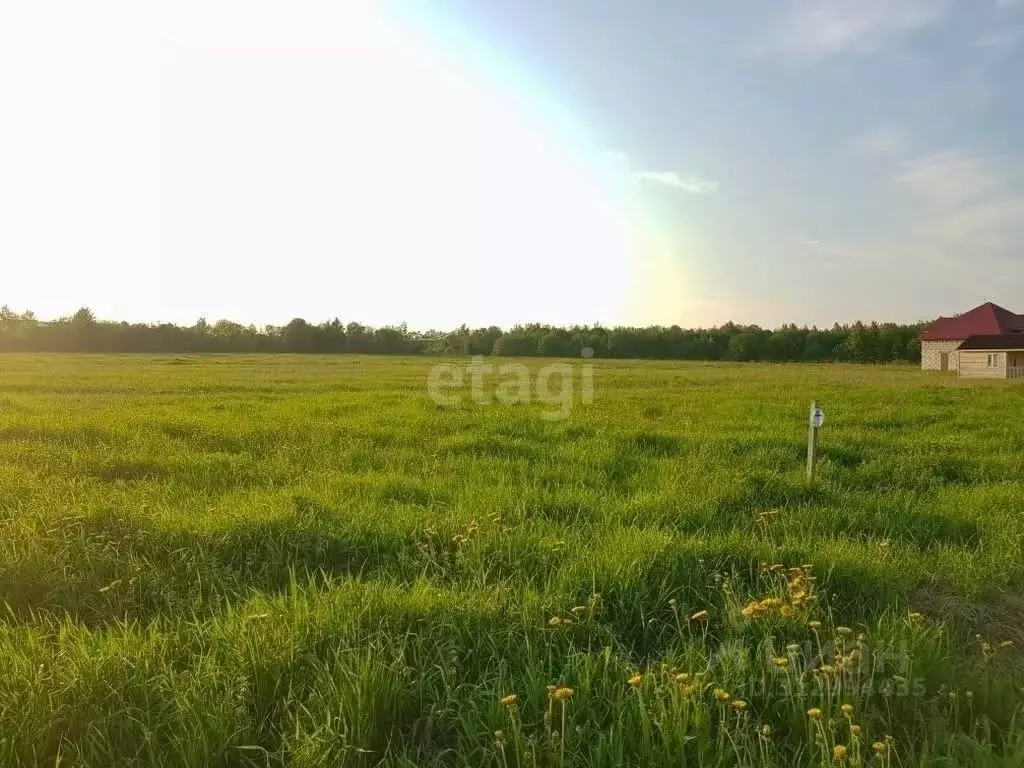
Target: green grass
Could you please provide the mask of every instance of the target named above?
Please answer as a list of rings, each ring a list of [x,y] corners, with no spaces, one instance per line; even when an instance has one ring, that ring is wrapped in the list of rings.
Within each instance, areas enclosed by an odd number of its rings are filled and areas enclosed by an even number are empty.
[[[441,408],[425,392],[431,360],[371,357],[166,357],[0,356],[0,766],[631,766],[834,765],[833,746],[846,746],[846,762],[885,766],[1024,765],[1024,443],[1024,386],[1003,382],[967,382],[903,367],[696,364],[595,361],[595,398],[560,421],[541,418],[551,406],[462,403]],[[813,398],[826,410],[817,483],[804,480],[807,408]],[[573,689],[565,701],[550,698],[551,685]]]

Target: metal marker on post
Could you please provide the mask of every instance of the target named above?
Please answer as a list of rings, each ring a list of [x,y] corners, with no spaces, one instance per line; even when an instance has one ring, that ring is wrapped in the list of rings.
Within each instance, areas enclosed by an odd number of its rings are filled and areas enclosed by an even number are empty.
[[[814,479],[818,433],[818,429],[824,424],[824,413],[818,406],[816,401],[812,401],[810,411],[807,458],[807,478],[809,482]]]

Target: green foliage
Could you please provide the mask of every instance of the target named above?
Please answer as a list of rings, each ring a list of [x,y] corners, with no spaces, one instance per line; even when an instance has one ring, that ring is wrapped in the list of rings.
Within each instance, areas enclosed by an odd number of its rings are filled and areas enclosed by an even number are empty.
[[[596,362],[593,405],[577,403],[565,421],[544,421],[542,404],[437,406],[425,393],[431,359],[421,357],[4,355],[0,367],[0,766],[326,766],[835,766],[836,746],[865,766],[1024,765],[1024,444],[1017,426],[1024,388],[1005,381],[962,382],[899,366],[760,366],[613,361]],[[807,405],[813,397],[827,410],[817,484],[802,479]],[[336,323],[331,333],[360,345],[400,343],[371,329]],[[245,329],[216,323],[202,333],[245,334]],[[481,339],[462,329],[469,349]]]
[[[338,318],[317,325],[296,317],[283,327],[242,325],[221,319],[211,326],[203,317],[190,327],[97,321],[90,309],[82,308],[72,317],[42,323],[30,312],[19,315],[5,306],[0,309],[0,352],[42,352],[179,353],[228,352],[353,353],[407,355],[475,355],[577,357],[586,348],[599,358],[622,358],[794,362],[895,362],[919,360],[922,325],[862,324],[821,329],[785,325],[775,331],[731,324],[708,330],[684,330],[677,326],[644,328],[585,326],[562,328],[532,323],[505,331],[497,327],[420,332],[411,331],[406,326],[371,328],[353,322],[344,327]]]

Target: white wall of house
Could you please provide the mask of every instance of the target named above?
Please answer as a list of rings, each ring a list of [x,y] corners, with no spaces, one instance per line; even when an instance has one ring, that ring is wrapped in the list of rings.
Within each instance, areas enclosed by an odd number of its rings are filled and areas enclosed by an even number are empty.
[[[957,349],[963,340],[954,340],[952,341],[923,341],[921,346],[922,358],[921,366],[922,370],[941,370],[942,354],[948,354],[948,370],[959,370],[959,355]]]
[[[1002,379],[1007,377],[1007,353],[1003,351],[985,351],[963,350],[960,354],[959,376],[965,378],[997,378]]]

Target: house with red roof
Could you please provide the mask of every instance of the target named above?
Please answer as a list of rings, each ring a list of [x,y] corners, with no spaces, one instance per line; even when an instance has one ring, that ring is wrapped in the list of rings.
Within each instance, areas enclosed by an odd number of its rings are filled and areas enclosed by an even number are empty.
[[[1024,315],[1019,315],[993,303],[988,302],[965,313],[951,317],[940,317],[920,335],[923,370],[956,370],[961,377],[976,378],[1024,378]]]

